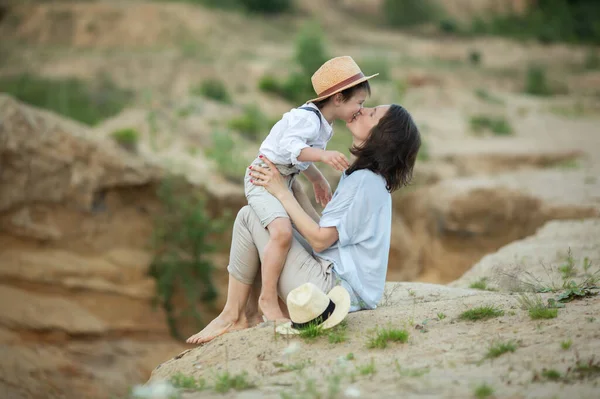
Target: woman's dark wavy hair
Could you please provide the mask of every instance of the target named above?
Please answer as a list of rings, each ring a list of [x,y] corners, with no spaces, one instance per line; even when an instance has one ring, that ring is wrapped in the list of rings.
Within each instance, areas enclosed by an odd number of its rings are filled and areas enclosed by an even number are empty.
[[[357,158],[346,172],[347,176],[358,170],[365,169],[371,170],[385,178],[387,191],[392,192],[409,184],[412,179],[414,165],[421,145],[420,133],[411,116],[406,109],[401,106],[392,104],[386,113],[372,129],[368,139],[359,147],[351,147],[350,152]]]

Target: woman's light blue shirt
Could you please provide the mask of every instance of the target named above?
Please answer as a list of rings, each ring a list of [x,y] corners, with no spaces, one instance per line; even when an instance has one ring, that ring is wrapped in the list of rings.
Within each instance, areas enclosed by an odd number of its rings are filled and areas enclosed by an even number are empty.
[[[384,178],[369,170],[358,170],[348,176],[343,173],[340,182],[331,200],[324,210],[319,223],[321,227],[336,227],[340,238],[331,247],[315,255],[333,262],[333,270],[343,286],[350,292],[352,303],[350,311],[356,311],[362,309],[374,309],[381,299],[384,291],[390,246],[392,204],[390,194],[386,188],[386,182]]]

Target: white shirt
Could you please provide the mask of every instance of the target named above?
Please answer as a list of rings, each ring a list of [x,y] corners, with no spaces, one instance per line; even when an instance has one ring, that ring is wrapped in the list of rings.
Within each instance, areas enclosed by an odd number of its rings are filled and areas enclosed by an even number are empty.
[[[322,115],[320,123],[316,114],[310,111],[294,108],[283,115],[282,119],[275,124],[261,145],[259,152],[265,156],[271,161],[276,164],[285,165],[293,165],[300,171],[306,170],[310,166],[311,162],[300,162],[297,158],[303,149],[309,147],[317,148],[325,150],[327,143],[331,138],[333,133],[333,128]],[[312,102],[304,106],[318,109]]]

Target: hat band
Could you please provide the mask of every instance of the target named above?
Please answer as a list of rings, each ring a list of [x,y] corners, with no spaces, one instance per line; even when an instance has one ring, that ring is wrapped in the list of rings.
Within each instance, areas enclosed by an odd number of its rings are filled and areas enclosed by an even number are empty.
[[[318,94],[318,97],[326,96],[333,93],[342,88],[364,77],[364,74],[361,72],[348,78],[342,81],[322,92]]]
[[[313,324],[319,325],[323,323],[332,315],[334,311],[336,306],[334,302],[330,299],[329,304],[323,313],[315,318],[307,322],[303,323],[296,323],[292,321],[291,327],[298,330],[306,328],[310,325]]]

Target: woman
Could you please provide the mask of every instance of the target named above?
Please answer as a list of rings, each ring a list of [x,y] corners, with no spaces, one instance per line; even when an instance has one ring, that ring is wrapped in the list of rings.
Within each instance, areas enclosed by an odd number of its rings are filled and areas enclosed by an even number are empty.
[[[326,207],[318,223],[304,210],[287,187],[282,177],[271,162],[265,158],[268,168],[254,167],[249,171],[253,184],[264,187],[280,201],[293,222],[297,231],[279,279],[278,290],[280,298],[286,298],[291,290],[309,281],[326,293],[340,283],[350,294],[352,301],[351,311],[374,309],[383,295],[390,243],[392,210],[390,193],[410,182],[414,165],[421,143],[420,134],[409,113],[400,105],[366,108],[351,122],[346,124],[353,136],[352,154],[356,158],[343,175],[334,196]],[[189,338],[186,342],[197,344],[207,342],[224,333],[249,327],[261,321],[257,300],[260,289],[260,265],[269,236],[250,207],[246,206],[239,211],[234,225],[229,267],[229,283],[226,304],[221,314],[201,331]],[[287,313],[286,305],[281,302],[282,312]]]

